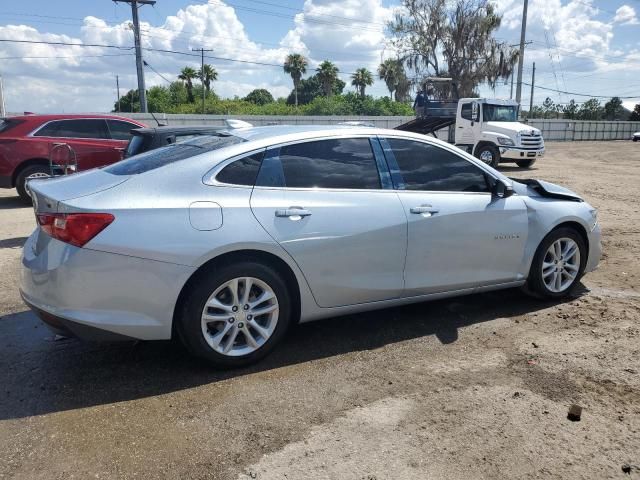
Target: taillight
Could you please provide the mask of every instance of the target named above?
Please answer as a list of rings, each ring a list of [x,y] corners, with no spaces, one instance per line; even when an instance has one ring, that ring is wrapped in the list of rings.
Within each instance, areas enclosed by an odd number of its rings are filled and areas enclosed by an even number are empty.
[[[112,214],[104,213],[80,213],[70,214],[46,213],[44,214],[37,214],[38,223],[43,231],[52,237],[63,242],[68,243],[75,246],[82,247],[110,224],[115,218]]]

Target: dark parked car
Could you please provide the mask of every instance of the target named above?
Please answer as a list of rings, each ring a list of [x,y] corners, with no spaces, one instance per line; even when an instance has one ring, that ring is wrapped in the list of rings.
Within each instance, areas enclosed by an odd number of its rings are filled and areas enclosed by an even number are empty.
[[[221,126],[159,126],[154,128],[138,128],[131,131],[132,136],[126,149],[125,153],[125,157],[131,156],[168,145],[185,141],[198,136],[209,135],[213,135],[229,128]]]
[[[85,170],[114,163],[122,159],[123,151],[131,136],[130,131],[134,128],[145,127],[140,122],[121,117],[109,115],[65,115],[29,115],[0,118],[0,188],[16,188],[21,198],[30,203],[30,195],[26,186],[27,179],[46,177],[50,175],[51,171],[49,160],[53,149],[60,144],[68,145],[73,152],[77,170]]]

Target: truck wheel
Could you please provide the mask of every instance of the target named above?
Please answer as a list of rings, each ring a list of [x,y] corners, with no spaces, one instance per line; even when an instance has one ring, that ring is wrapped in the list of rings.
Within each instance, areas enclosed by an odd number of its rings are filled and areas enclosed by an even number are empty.
[[[500,160],[500,154],[498,150],[495,146],[491,145],[483,145],[476,150],[476,157],[493,168],[497,168]]]
[[[524,160],[516,161],[516,164],[521,168],[530,168],[536,161],[535,159],[532,159],[528,160]]]
[[[18,175],[16,179],[16,189],[20,197],[26,204],[31,205],[32,202],[30,193],[26,185],[27,179],[42,178],[46,178],[50,176],[50,169],[44,165],[33,165],[23,169]]]

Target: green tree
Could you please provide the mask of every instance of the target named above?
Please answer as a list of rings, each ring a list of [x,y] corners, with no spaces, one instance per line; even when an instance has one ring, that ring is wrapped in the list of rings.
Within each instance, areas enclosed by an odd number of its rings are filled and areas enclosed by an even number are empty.
[[[599,100],[592,98],[583,103],[578,111],[577,118],[581,120],[601,120],[603,116],[603,109],[600,104]]]
[[[183,68],[178,76],[178,78],[184,82],[186,86],[188,99],[189,104],[194,102],[193,87],[193,79],[198,78],[198,73],[192,68],[187,66]]]
[[[302,105],[310,103],[315,98],[324,95],[323,87],[318,75],[317,74],[305,79],[301,79],[298,91],[298,96],[299,104]],[[333,86],[333,95],[340,95],[343,91],[346,85],[345,82],[337,78]],[[287,104],[295,104],[295,90],[293,90],[287,99]]]
[[[257,105],[263,105],[274,102],[274,99],[272,95],[268,90],[264,89],[255,89],[249,93],[244,99],[245,101],[253,103]]]
[[[577,117],[578,110],[578,106],[574,99],[571,99],[568,104],[564,106],[562,110],[563,116],[566,119],[576,119]]]
[[[298,91],[303,74],[305,74],[308,63],[305,57],[300,54],[290,54],[285,58],[284,71],[291,76],[294,86],[295,105],[298,106]]]
[[[634,109],[629,117],[629,121],[640,121],[640,104],[636,104],[634,108]]]
[[[371,73],[368,69],[364,68],[359,68],[351,76],[352,80],[351,84],[356,87],[361,97],[365,97],[365,90],[367,86],[371,86],[373,83],[373,77]]]
[[[551,118],[556,115],[555,114],[557,110],[556,111],[556,106],[550,97],[547,97],[544,101],[542,106],[543,112],[543,117],[546,118]]]
[[[330,97],[333,93],[333,88],[338,78],[339,69],[336,65],[329,61],[325,59],[316,70],[317,71],[317,75],[322,85],[324,96]]]
[[[387,59],[379,65],[378,70],[378,74],[380,79],[384,81],[389,91],[391,99],[393,97],[393,93],[397,87],[399,74],[399,69],[401,66],[401,61],[394,59]]]
[[[506,79],[512,72],[518,57],[518,51],[507,43],[496,40],[493,35],[499,29],[502,18],[496,11],[496,7],[488,0],[402,0],[403,9],[389,25],[392,35],[392,42],[409,68],[413,69],[417,75],[445,77],[445,73],[456,80],[459,97],[470,96],[482,82],[494,88],[499,78]]]
[[[213,66],[208,64],[204,64],[202,68],[198,70],[197,75],[200,79],[205,88],[206,94],[209,94],[211,87],[211,83],[218,80],[218,73]]]
[[[120,112],[140,112],[139,93],[137,89],[133,90],[134,89],[130,90],[124,95],[120,97]],[[113,111],[116,112],[118,111],[118,103],[116,100]]]
[[[619,97],[612,97],[609,101],[605,103],[604,108],[604,118],[607,120],[623,120],[625,116],[625,110]]]

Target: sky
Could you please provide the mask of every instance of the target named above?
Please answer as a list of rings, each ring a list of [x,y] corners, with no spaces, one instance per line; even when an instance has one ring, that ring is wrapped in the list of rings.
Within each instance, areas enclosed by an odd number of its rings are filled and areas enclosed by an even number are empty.
[[[144,59],[151,66],[145,70],[147,88],[175,80],[180,68],[189,65],[199,69],[200,57],[192,48],[212,49],[207,60],[220,74],[213,88],[222,97],[244,96],[255,88],[266,88],[276,97],[288,95],[293,86],[281,66],[287,53],[303,53],[309,60],[308,76],[325,58],[336,63],[349,90],[356,90],[350,84],[350,74],[362,66],[375,72],[382,59],[396,56],[384,28],[400,7],[400,1],[375,0],[158,0],[154,6],[146,5],[139,8]],[[105,112],[112,110],[116,97],[116,74],[119,78],[121,94],[137,86],[130,5],[109,0],[27,0],[0,3],[0,75],[3,79],[7,112]],[[524,80],[530,83],[533,61],[536,65],[534,104],[541,104],[547,96],[561,104],[573,98],[580,103],[590,97],[559,93],[554,90],[591,95],[630,97],[623,99],[628,108],[640,102],[640,0],[530,0],[524,70]],[[496,5],[503,18],[495,37],[514,45],[519,43],[523,0],[495,0]],[[501,82],[494,90],[484,86],[479,89],[482,96],[510,98],[510,82]],[[1,40],[41,41],[115,46],[119,47],[45,45]],[[389,95],[383,82],[377,79],[367,92],[377,96]],[[530,87],[523,86],[522,104],[529,105]]]

